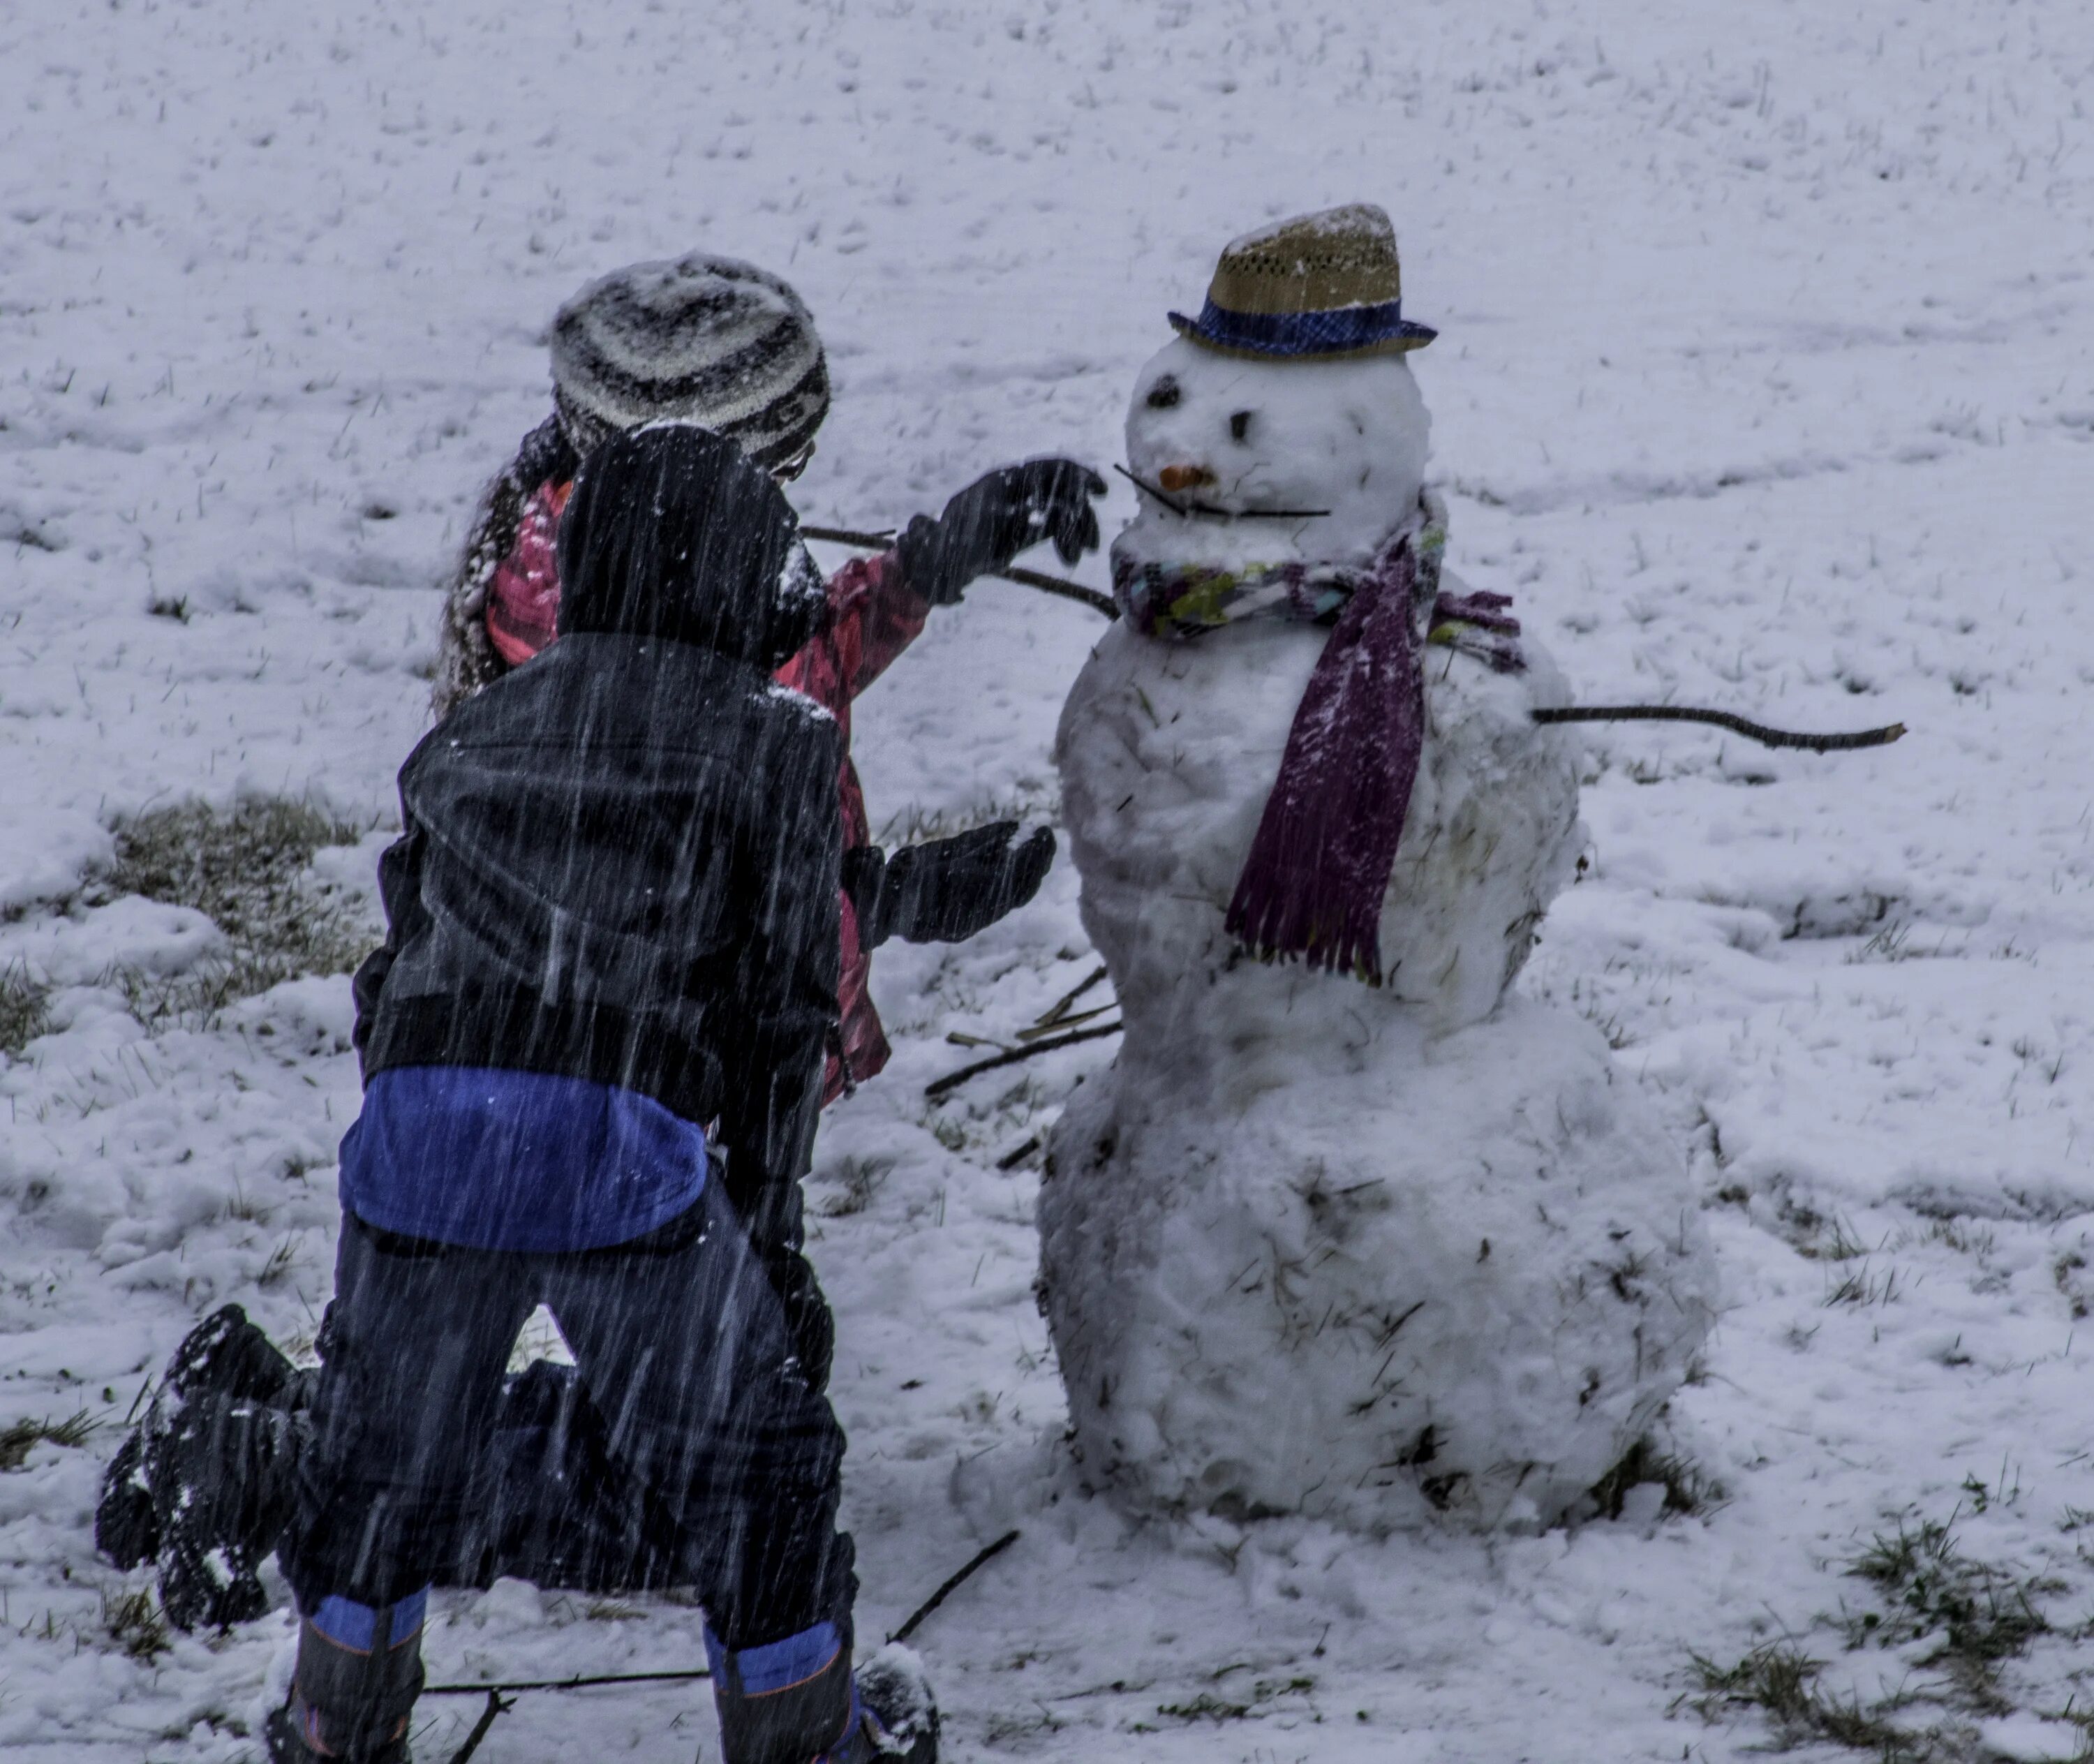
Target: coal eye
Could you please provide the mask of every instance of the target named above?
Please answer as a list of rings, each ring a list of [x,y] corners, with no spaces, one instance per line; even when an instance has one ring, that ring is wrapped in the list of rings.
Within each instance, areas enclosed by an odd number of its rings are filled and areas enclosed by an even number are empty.
[[[1166,409],[1173,407],[1180,404],[1181,395],[1180,387],[1174,377],[1166,376],[1159,380],[1150,389],[1145,402],[1151,409]]]
[[[1228,421],[1232,438],[1240,442],[1245,440],[1252,424],[1253,413],[1247,410],[1233,413]]]

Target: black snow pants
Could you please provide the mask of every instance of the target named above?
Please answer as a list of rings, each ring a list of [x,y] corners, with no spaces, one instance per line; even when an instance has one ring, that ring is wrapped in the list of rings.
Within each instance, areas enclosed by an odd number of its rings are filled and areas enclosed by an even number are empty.
[[[335,1596],[371,1605],[390,1605],[444,1575],[476,1527],[487,1524],[488,1451],[507,1360],[521,1325],[540,1302],[551,1310],[571,1349],[617,1466],[644,1494],[649,1530],[676,1529],[714,1634],[732,1649],[759,1646],[828,1621],[848,1635],[855,1583],[852,1541],[835,1528],[844,1438],[823,1392],[827,1367],[802,1359],[809,1319],[791,1318],[717,1180],[692,1209],[645,1237],[606,1249],[551,1253],[483,1250],[391,1236],[345,1215],[313,1407],[314,1446],[301,1459],[298,1513],[279,1553],[302,1611]]]

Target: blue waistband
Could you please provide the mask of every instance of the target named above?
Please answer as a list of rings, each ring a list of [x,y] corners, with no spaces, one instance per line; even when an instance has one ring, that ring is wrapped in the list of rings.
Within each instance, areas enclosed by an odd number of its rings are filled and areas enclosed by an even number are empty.
[[[589,1080],[500,1068],[424,1066],[389,1068],[374,1075],[366,1089],[362,1114],[341,1141],[340,1192],[344,1208],[377,1229],[476,1249],[548,1253],[606,1247],[646,1234],[697,1203],[707,1177],[704,1131],[645,1095]]]

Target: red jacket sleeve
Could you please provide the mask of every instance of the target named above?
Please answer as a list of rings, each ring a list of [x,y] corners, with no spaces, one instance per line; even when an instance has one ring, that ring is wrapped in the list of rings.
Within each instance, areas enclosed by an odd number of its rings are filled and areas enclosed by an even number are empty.
[[[829,579],[826,588],[833,613],[829,628],[791,658],[775,674],[780,683],[814,699],[836,719],[845,741],[845,795],[854,796],[856,784],[849,763],[851,702],[922,632],[930,605],[906,585],[895,554],[889,552],[849,562]]]

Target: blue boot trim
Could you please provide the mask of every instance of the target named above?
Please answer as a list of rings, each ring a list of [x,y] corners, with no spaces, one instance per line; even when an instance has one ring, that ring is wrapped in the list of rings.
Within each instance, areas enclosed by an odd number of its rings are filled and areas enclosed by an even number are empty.
[[[308,1619],[319,1633],[334,1645],[360,1655],[371,1652],[376,1634],[377,1608],[336,1595],[324,1599]],[[398,1647],[417,1635],[424,1621],[429,1588],[425,1587],[394,1603],[389,1646]]]
[[[419,1645],[426,1609],[426,1589],[391,1605],[374,1607],[339,1596],[322,1600],[315,1612],[302,1616],[291,1699],[283,1714],[299,1744],[311,1755],[341,1758],[347,1764],[405,1764],[411,1710],[425,1681]],[[293,1736],[272,1731],[269,1743],[280,1753]]]
[[[710,1665],[717,1682],[733,1682],[742,1696],[758,1697],[775,1694],[810,1681],[827,1670],[842,1650],[842,1637],[836,1623],[823,1622],[779,1641],[729,1653],[706,1624],[703,1633]]]
[[[858,1728],[847,1634],[843,1624],[824,1621],[780,1640],[741,1649],[728,1649],[707,1624],[705,1634],[721,1730],[721,1751],[725,1764],[802,1764],[833,1754],[844,1757]]]

